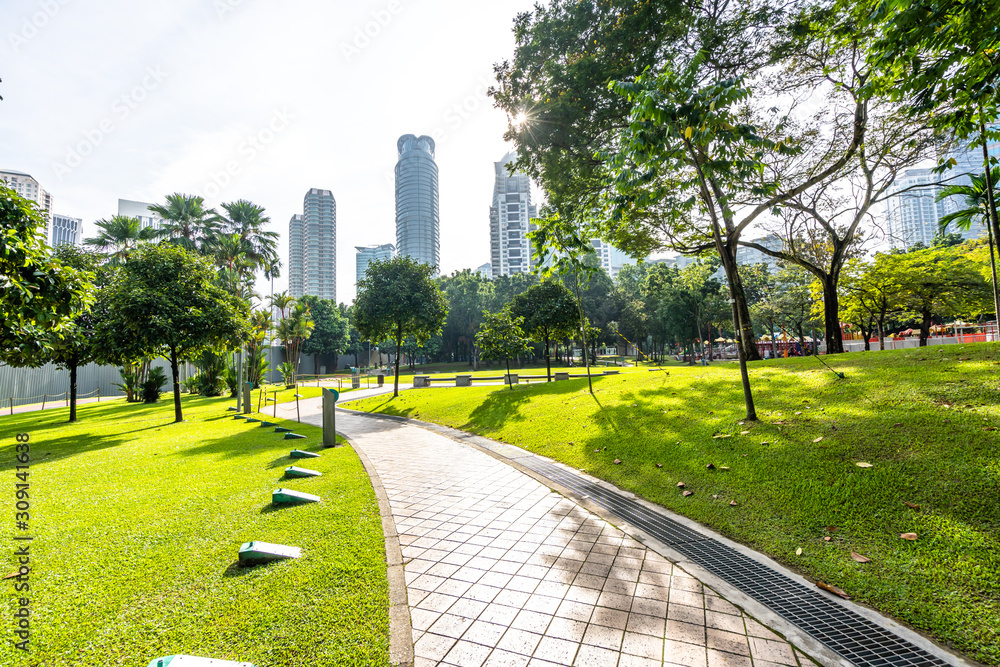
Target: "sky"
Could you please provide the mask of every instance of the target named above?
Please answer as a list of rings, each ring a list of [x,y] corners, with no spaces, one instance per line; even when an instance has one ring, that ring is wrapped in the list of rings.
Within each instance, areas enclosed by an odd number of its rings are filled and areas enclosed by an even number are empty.
[[[94,235],[93,221],[116,214],[118,198],[160,203],[172,192],[203,195],[209,207],[244,198],[263,206],[271,219],[270,228],[281,233],[280,256],[286,264],[288,223],[309,188],[331,189],[337,201],[337,298],[348,303],[355,297],[355,245],[395,243],[394,169],[397,139],[404,134],[433,135],[440,174],[441,268],[444,274],[489,262],[489,216],[495,163],[513,147],[502,140],[507,120],[487,96],[494,64],[513,55],[512,21],[518,12],[531,10],[533,0],[354,0],[269,2],[265,0],[97,0],[3,0],[0,11],[0,167],[30,173],[54,198],[53,212],[84,219],[84,236]],[[286,288],[284,276],[275,283],[276,292]]]

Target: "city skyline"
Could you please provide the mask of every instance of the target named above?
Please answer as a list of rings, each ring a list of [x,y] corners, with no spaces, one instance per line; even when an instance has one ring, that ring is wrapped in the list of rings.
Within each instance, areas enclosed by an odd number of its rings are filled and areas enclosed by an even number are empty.
[[[312,186],[330,188],[337,196],[339,221],[338,302],[350,302],[354,296],[354,247],[395,240],[394,177],[397,138],[410,132],[434,138],[440,175],[441,273],[478,266],[489,258],[489,234],[482,210],[492,191],[491,162],[512,148],[503,138],[508,123],[486,93],[494,81],[493,64],[511,56],[514,46],[512,18],[533,6],[532,0],[500,0],[479,7],[455,0],[389,3],[383,0],[323,4],[297,0],[281,3],[185,0],[149,7],[120,0],[107,0],[99,12],[84,4],[60,3],[57,13],[16,48],[4,39],[0,91],[5,121],[0,129],[4,154],[0,166],[30,173],[56,198],[56,211],[83,219],[88,236],[95,220],[115,215],[118,198],[162,204],[167,194],[178,192],[204,196],[206,207],[221,210],[221,203],[247,199],[265,208],[272,221],[268,228],[281,233],[279,256],[287,259],[287,221],[300,209],[303,191]],[[0,21],[17,31],[38,9],[34,4],[0,3]],[[345,104],[344,91],[366,91],[362,99]],[[470,32],[455,28],[474,17],[479,29]],[[260,275],[256,291],[270,293],[270,284]],[[287,288],[287,265],[274,289]],[[94,74],[81,80],[80,70]]]
[[[287,257],[288,292],[292,297],[299,298],[305,295],[312,295],[324,299],[336,300],[337,203],[332,191],[311,187],[303,197],[302,214],[294,214],[289,221],[289,251]]]

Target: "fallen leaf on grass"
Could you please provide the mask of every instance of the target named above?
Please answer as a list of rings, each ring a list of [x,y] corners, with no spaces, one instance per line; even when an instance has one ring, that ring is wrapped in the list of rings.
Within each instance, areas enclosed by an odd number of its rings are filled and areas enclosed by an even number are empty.
[[[614,465],[618,465],[622,463],[622,461],[621,460],[616,458],[613,462]]]
[[[719,499],[719,495],[717,494],[713,494],[712,497],[714,499]]]
[[[7,580],[18,576],[22,573],[19,571],[15,571],[7,575],[2,578],[3,580]]]
[[[907,507],[914,510],[920,510],[920,505],[919,505],[905,501],[903,501],[903,504]]]
[[[770,445],[770,442],[768,441],[763,441],[759,444],[763,446],[766,445]]]
[[[682,489],[686,487],[686,484],[683,482],[678,482],[677,485],[677,487]]]
[[[984,427],[984,431],[990,432],[998,430],[995,428],[997,427]]]
[[[659,463],[657,463],[656,466],[658,468],[663,468],[663,464]]]
[[[857,467],[864,468],[872,468],[873,466],[874,465],[866,462],[858,462],[855,464]]]
[[[901,427],[904,425],[901,423],[896,423],[895,422],[894,427]]]
[[[797,415],[801,415],[803,413],[800,411],[798,411],[793,414]]]
[[[714,439],[720,439],[732,437],[731,435],[727,434],[721,434],[713,436]]]
[[[734,507],[738,506],[738,505],[737,501],[733,500],[728,504],[732,507]]]
[[[852,551],[850,555],[852,559],[859,563],[867,563],[872,560],[862,555]]]
[[[750,431],[746,430],[740,432],[741,435],[747,435],[751,433]]]
[[[832,538],[830,536],[826,536],[823,538],[825,542],[830,542]]]
[[[817,443],[821,442],[824,438],[823,436],[820,436],[813,440],[813,443]]]
[[[798,548],[797,548],[795,552],[796,556],[801,556],[803,552],[802,548],[800,547]]]
[[[689,490],[685,490],[682,495],[685,497],[687,497],[693,495],[694,492]]]
[[[815,585],[819,588],[843,598],[849,600],[850,598],[844,591],[834,586],[825,583],[819,580]]]
[[[717,467],[714,464],[710,463],[705,467],[709,470],[713,470]]]
[[[918,539],[918,535],[915,533],[900,533],[900,538],[911,541],[915,541]]]

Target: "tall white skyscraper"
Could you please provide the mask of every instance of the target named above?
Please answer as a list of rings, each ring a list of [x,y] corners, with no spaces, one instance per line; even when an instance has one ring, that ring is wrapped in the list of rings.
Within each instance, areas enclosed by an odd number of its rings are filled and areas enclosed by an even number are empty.
[[[490,230],[492,277],[531,272],[533,268],[532,250],[526,235],[531,228],[531,219],[537,216],[537,207],[531,205],[530,178],[520,171],[510,175],[507,165],[514,162],[517,156],[511,151],[499,162],[495,162],[495,180],[493,202],[490,211]]]
[[[51,234],[49,240],[49,245],[53,248],[61,244],[81,245],[82,241],[82,228],[83,220],[81,219],[57,214],[53,214]]]
[[[118,199],[118,215],[123,216],[138,218],[142,228],[146,228],[151,227],[155,229],[160,229],[163,223],[163,219],[149,209],[153,204],[152,203],[122,199]]]
[[[46,227],[45,234],[47,239],[51,237],[50,230],[52,218],[53,197],[42,188],[37,180],[27,173],[13,170],[0,170],[0,180],[24,198],[34,202],[44,212],[46,219]]]
[[[336,300],[336,201],[331,191],[312,187],[305,196],[302,215],[294,215],[289,222],[289,294],[296,298],[306,295],[312,295],[325,299]]]
[[[365,277],[368,265],[373,261],[390,259],[395,256],[396,252],[395,246],[391,244],[385,244],[381,245],[356,246],[356,284],[361,282]]]
[[[412,257],[419,262],[440,268],[440,226],[438,169],[435,159],[435,142],[431,137],[408,134],[401,137],[397,142],[398,160],[395,169],[396,225],[396,247],[399,255]]]
[[[982,174],[984,170],[982,148],[963,144],[943,156],[945,160],[954,159],[956,164],[950,169],[940,174],[935,174],[929,169],[913,169],[904,171],[902,177],[897,179],[887,204],[887,218],[890,243],[893,247],[907,249],[919,242],[930,246],[938,233],[940,218],[944,216],[967,207],[963,197],[953,196],[938,202],[936,199],[942,187],[936,183],[951,185],[967,185],[971,183],[971,174]],[[961,230],[952,225],[946,231],[950,233],[959,233],[966,240],[981,238],[987,235],[985,226],[976,220],[967,231]],[[986,147],[991,158],[1000,156],[1000,142],[989,142]]]

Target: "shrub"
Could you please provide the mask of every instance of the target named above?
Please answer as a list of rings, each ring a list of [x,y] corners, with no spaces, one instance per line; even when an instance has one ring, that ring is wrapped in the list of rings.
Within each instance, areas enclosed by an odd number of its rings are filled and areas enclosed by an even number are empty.
[[[155,367],[149,371],[147,379],[142,385],[142,399],[144,403],[150,404],[158,402],[162,393],[164,384],[167,384],[168,379],[163,368],[159,367]]]

